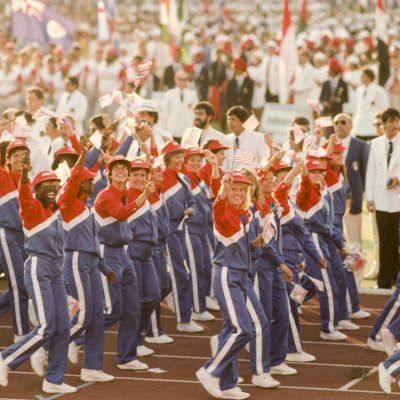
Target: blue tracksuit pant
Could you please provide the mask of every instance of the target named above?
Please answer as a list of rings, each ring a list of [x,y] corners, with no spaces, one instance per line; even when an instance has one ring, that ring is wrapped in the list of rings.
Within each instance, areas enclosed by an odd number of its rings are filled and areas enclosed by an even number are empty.
[[[89,253],[74,251],[66,251],[64,259],[64,277],[68,294],[75,298],[79,303],[79,311],[76,317],[72,320],[70,335],[70,340],[77,338],[80,334],[84,332],[85,348],[83,368],[99,370],[103,369],[104,343],[104,328],[103,297],[100,273],[98,266],[98,256]]]
[[[39,322],[39,326],[31,331],[18,341],[1,352],[2,358],[10,369],[15,369],[38,349],[46,343],[48,350],[48,367],[44,377],[49,383],[59,384],[63,383],[66,369],[70,330],[70,324],[69,320],[65,286],[62,269],[62,260],[57,260],[43,256],[33,256],[28,258],[25,264],[25,285],[32,299],[37,318]]]

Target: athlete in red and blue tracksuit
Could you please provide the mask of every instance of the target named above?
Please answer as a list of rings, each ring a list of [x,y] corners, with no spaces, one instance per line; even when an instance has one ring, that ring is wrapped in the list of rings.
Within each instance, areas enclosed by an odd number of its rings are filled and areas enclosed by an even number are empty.
[[[68,293],[79,301],[79,312],[72,322],[70,334],[72,340],[85,331],[85,352],[83,366],[85,370],[101,371],[103,366],[104,348],[104,322],[102,286],[99,267],[100,259],[100,247],[96,224],[93,212],[86,202],[93,189],[92,179],[97,175],[83,166],[87,150],[85,145],[77,163],[71,171],[71,175],[57,201],[59,206],[65,232],[64,251],[64,278]],[[107,378],[107,374],[102,374],[103,382]],[[113,380],[109,375],[107,380]]]
[[[63,277],[63,255],[64,233],[61,221],[57,216],[55,202],[59,180],[53,172],[44,171],[35,176],[33,184],[36,194],[36,199],[32,194],[28,178],[29,162],[24,160],[24,166],[19,187],[18,199],[26,240],[25,244],[29,257],[25,263],[25,285],[32,299],[39,325],[14,344],[1,352],[1,358],[8,368],[14,369],[24,361],[43,345],[48,343],[48,365],[43,386],[43,391],[48,391],[48,387],[64,389],[64,392],[73,392],[77,390],[63,383],[67,362],[70,326],[68,313],[66,289]],[[42,365],[41,373],[44,373],[44,365]]]
[[[99,236],[101,255],[103,256],[106,272],[114,272],[116,278],[115,282],[107,283],[104,274],[102,278],[106,309],[105,322],[106,327],[118,322],[118,335],[117,366],[121,369],[146,369],[147,366],[136,368],[136,361],[137,333],[139,325],[140,305],[136,273],[131,260],[125,248],[133,238],[127,220],[138,208],[136,202],[128,203],[128,193],[125,187],[129,174],[131,163],[122,156],[118,155],[113,157],[108,164],[108,172],[111,182],[97,197],[94,204],[96,221],[99,227]]]
[[[171,279],[167,267],[167,260],[166,256],[167,246],[167,238],[169,234],[169,215],[161,194],[160,193],[160,182],[161,184],[163,174],[162,167],[158,167],[152,169],[152,180],[156,186],[156,190],[150,195],[149,200],[152,208],[156,214],[157,218],[157,228],[158,232],[157,237],[158,239],[157,244],[152,246],[152,258],[156,271],[160,288],[161,296],[160,300],[163,300],[171,291]],[[146,341],[157,341],[160,336],[170,342],[174,339],[166,337],[162,328],[161,321],[161,306],[158,304],[151,317],[151,326],[147,328]]]
[[[13,330],[16,339],[30,331],[28,316],[28,293],[25,287],[24,280],[24,262],[27,256],[24,246],[24,236],[21,219],[19,215],[18,202],[17,198],[18,194],[18,184],[20,179],[22,168],[22,156],[29,151],[25,143],[17,141],[10,143],[7,149],[7,160],[8,168],[7,170],[0,167],[0,263],[6,276],[10,293],[9,302],[5,299],[4,309],[8,310],[10,305],[13,318]]]
[[[248,237],[250,215],[245,204],[250,182],[239,171],[225,176],[223,181],[222,192],[216,199],[213,206],[214,227],[217,243],[214,255],[214,262],[217,266],[213,284],[215,294],[223,314],[223,325],[219,339],[218,349],[215,355],[206,362],[203,367],[195,374],[207,391],[215,397],[220,398],[232,391],[241,391],[236,387],[237,367],[237,361],[238,353],[250,339],[252,332],[251,323],[246,305],[248,280],[248,275],[251,263],[249,235]]]
[[[191,312],[193,304],[191,290],[190,273],[185,267],[185,251],[183,232],[185,220],[193,214],[192,209],[194,202],[190,184],[185,176],[178,171],[182,168],[183,159],[183,148],[176,142],[170,141],[165,144],[160,152],[164,155],[166,167],[164,173],[164,179],[161,185],[161,193],[170,218],[170,232],[167,239],[168,251],[172,268],[170,270],[172,286],[174,297],[176,316],[178,324],[191,322]],[[179,154],[182,156],[180,160],[172,167],[167,159]]]
[[[302,212],[304,217],[305,225],[311,233],[315,245],[322,259],[330,260],[330,255],[327,243],[332,240],[333,231],[330,222],[329,210],[317,185],[311,182],[309,174],[302,175],[302,178],[296,196],[296,204]],[[319,291],[320,313],[320,324],[322,333],[334,333],[338,324],[338,312],[337,308],[338,300],[338,294],[335,280],[333,274],[332,267],[328,264],[327,268],[320,268],[313,258],[306,251],[305,256],[306,272],[313,277],[323,281],[324,285],[324,291]],[[308,171],[321,171],[325,169],[318,160],[309,160],[306,164]],[[324,183],[320,181],[320,187]]]
[[[143,159],[137,159],[132,161],[131,175],[129,182],[130,187],[128,191],[128,202],[137,202],[140,197],[144,198],[143,203],[134,213],[129,216],[127,221],[133,237],[128,246],[128,253],[133,263],[135,269],[138,282],[138,289],[141,306],[140,322],[138,332],[138,345],[142,345],[142,332],[147,330],[150,323],[150,318],[157,305],[159,305],[161,296],[159,283],[152,257],[152,249],[158,242],[157,221],[157,217],[148,200],[150,194],[149,189],[155,190],[154,182],[150,182],[145,185],[149,172],[149,168]],[[142,179],[143,183],[134,182],[136,173],[140,174],[143,173]]]

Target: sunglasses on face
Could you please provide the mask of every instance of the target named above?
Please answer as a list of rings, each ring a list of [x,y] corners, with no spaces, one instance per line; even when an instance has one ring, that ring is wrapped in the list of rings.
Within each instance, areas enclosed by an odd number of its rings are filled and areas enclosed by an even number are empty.
[[[347,121],[343,120],[336,120],[338,121],[334,121],[334,125],[340,125],[338,124],[345,125],[347,124]]]

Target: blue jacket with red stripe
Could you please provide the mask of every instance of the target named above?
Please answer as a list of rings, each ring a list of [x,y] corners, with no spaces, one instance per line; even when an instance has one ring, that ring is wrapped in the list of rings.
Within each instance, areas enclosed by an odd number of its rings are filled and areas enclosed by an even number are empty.
[[[221,200],[218,195],[213,206],[214,230],[217,243],[215,248],[213,261],[216,265],[248,271],[251,265],[249,233],[250,228],[249,223],[250,217],[248,211],[242,211],[228,204],[225,198]]]
[[[60,208],[60,212],[65,232],[65,237],[64,250],[69,251],[78,251],[85,252],[100,256],[99,240],[98,235],[98,231],[92,210],[87,204],[85,196],[79,196],[79,192],[80,188],[82,169],[75,166],[71,171],[71,175],[64,187],[57,202]]]
[[[99,237],[100,243],[112,247],[121,247],[128,244],[132,239],[132,233],[129,227],[127,220],[137,208],[136,203],[135,202],[127,203],[127,190],[119,190],[111,184],[109,184],[106,189],[102,190],[97,197],[94,205],[96,221],[99,227]]]
[[[38,200],[34,198],[29,185],[20,183],[19,188],[18,199],[23,227],[26,238],[25,246],[30,256],[46,256],[57,260],[62,259],[63,255],[64,236],[64,232],[61,221],[58,217],[55,211],[55,206],[51,205],[47,208]]]
[[[0,227],[3,228],[16,230],[22,232],[22,223],[19,215],[18,194],[18,184],[21,175],[7,171],[0,167]]]

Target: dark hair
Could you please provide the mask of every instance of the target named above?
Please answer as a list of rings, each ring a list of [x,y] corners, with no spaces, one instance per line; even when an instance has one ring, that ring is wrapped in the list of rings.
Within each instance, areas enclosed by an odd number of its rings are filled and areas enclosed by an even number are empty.
[[[0,166],[3,167],[5,166],[6,162],[6,157],[7,149],[9,145],[11,142],[11,140],[3,140],[5,141],[0,141]]]
[[[212,104],[207,101],[200,101],[194,106],[194,110],[204,110],[207,116],[211,116],[211,122],[214,118],[215,114],[214,106],[213,108]]]
[[[382,118],[382,122],[385,123],[390,119],[394,118],[395,119],[400,119],[400,114],[398,110],[394,108],[389,108],[385,110],[384,110],[381,117]]]
[[[238,118],[241,122],[244,122],[249,118],[250,114],[250,113],[245,107],[241,106],[232,106],[227,112],[226,116],[234,116]]]
[[[375,75],[373,71],[374,70],[372,70],[368,68],[363,68],[363,74],[364,74],[371,80],[369,81],[374,81],[375,77]]]
[[[50,117],[49,120],[50,123],[52,124],[53,128],[57,129],[58,127],[57,120],[58,119],[54,117]]]
[[[103,122],[103,115],[101,114],[97,114],[99,115],[92,116],[89,121],[89,123],[93,123],[96,127],[98,129],[104,129],[105,127],[104,123]]]
[[[43,98],[44,100],[44,94],[43,90],[39,87],[33,87],[27,90],[28,93],[34,93],[38,99],[42,100]]]
[[[68,78],[67,78],[69,83],[74,86],[77,87],[79,86],[79,81],[77,77],[73,76],[68,76]]]
[[[151,111],[147,111],[147,110],[145,111],[141,111],[139,112],[147,113],[153,120],[155,124],[158,122],[159,116],[158,112]]]
[[[293,127],[294,125],[295,124],[305,126],[310,126],[310,122],[309,119],[304,116],[300,115],[296,115],[298,116],[295,116],[291,124]]]

